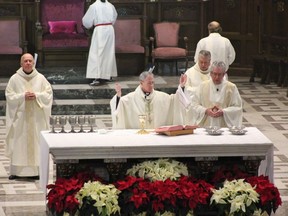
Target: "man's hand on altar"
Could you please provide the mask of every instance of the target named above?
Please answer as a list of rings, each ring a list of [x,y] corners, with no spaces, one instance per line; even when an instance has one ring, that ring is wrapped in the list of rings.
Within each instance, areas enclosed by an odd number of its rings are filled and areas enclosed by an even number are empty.
[[[117,97],[121,97],[122,93],[122,88],[120,84],[118,83],[115,84],[115,89],[117,96]]]
[[[185,87],[185,85],[187,81],[187,75],[185,74],[181,74],[179,81],[179,84],[181,88]]]

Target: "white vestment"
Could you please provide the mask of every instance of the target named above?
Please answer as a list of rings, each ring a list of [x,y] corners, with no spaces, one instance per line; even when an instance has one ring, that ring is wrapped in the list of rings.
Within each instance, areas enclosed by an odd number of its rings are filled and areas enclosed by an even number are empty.
[[[86,78],[97,79],[109,79],[117,76],[117,71],[115,53],[115,35],[113,26],[117,18],[117,13],[115,8],[112,4],[107,1],[103,3],[99,0],[95,0],[97,1],[90,6],[82,19],[82,22],[85,28],[89,29],[95,26],[91,40],[87,65]]]
[[[210,79],[210,69],[203,71],[201,70],[198,63],[196,63],[196,64],[185,72],[185,73],[187,76],[187,81],[185,85],[184,93],[187,98],[191,103],[192,99],[192,98],[195,94],[197,88],[202,82]],[[191,112],[187,111],[185,107],[183,105],[180,109],[186,125],[187,124],[189,125],[193,124],[192,119]]]
[[[235,58],[235,51],[229,39],[222,36],[218,33],[210,33],[208,37],[202,38],[197,44],[197,45],[194,58],[194,62],[197,62],[199,53],[201,50],[205,50],[210,51],[211,55],[211,64],[215,61],[223,61],[226,65],[226,71],[228,70],[229,66],[230,65],[234,62]]]
[[[189,111],[192,112],[193,123],[202,127],[213,126],[225,127],[238,126],[242,126],[243,111],[242,100],[236,85],[224,79],[220,85],[215,85],[211,78],[210,80],[202,82],[198,88],[195,95],[192,99],[191,107]],[[210,117],[205,114],[206,109],[214,107],[215,106],[220,107],[223,111],[223,116],[215,118]]]
[[[140,128],[140,125],[138,116],[141,115],[146,114],[147,118],[146,123],[146,129],[153,129],[162,126],[179,124],[183,124],[183,120],[180,112],[179,111],[181,100],[186,100],[186,98],[182,98],[177,92],[182,91],[180,86],[175,94],[170,95],[166,93],[154,90],[149,96],[146,96],[139,85],[134,92],[132,92],[120,98],[118,105],[116,110],[116,104],[117,96],[115,95],[110,102],[113,125],[113,129],[135,129]]]
[[[51,111],[53,95],[51,85],[42,74],[38,73],[35,68],[31,74],[25,74],[21,67],[10,79],[7,85],[5,93],[7,103],[6,108],[6,156],[10,158],[11,163],[10,168],[10,175],[25,176],[39,176],[38,166],[39,168],[39,138],[41,130],[49,130],[49,116],[51,115]],[[25,92],[27,91],[34,92],[36,96],[36,100],[25,100]]]

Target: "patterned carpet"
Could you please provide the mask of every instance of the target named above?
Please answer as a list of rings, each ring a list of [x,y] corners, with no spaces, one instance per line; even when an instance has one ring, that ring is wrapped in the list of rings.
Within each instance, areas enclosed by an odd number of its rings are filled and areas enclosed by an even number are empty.
[[[280,191],[283,204],[276,212],[275,216],[286,216],[288,208],[288,120],[288,99],[286,96],[286,89],[272,85],[260,85],[259,82],[251,83],[248,82],[249,78],[245,77],[229,77],[232,81],[236,83],[243,98],[244,104],[244,124],[247,126],[254,126],[261,130],[275,145],[274,154],[274,178],[275,184]],[[9,172],[9,161],[4,155],[5,119],[2,115],[0,118],[0,216],[39,216],[46,215],[45,197],[39,188],[38,181],[26,180],[8,180]],[[111,119],[109,115],[98,115],[97,118],[97,128],[111,128]],[[167,86],[171,80],[175,83],[176,78],[174,79],[162,77],[161,82],[165,82]],[[51,166],[49,171],[53,174],[53,166]],[[120,82],[131,82],[126,80]],[[49,182],[53,182],[52,178]]]

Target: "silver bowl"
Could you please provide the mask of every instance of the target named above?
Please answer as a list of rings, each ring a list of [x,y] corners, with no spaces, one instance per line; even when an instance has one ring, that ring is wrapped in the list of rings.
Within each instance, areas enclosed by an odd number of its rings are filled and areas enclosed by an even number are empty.
[[[209,130],[207,131],[209,135],[220,135],[225,131],[218,129],[216,130]]]
[[[242,130],[246,127],[242,125],[243,126],[235,126],[229,127],[229,131],[231,131],[231,132],[236,130],[237,131]]]
[[[220,129],[220,127],[216,126],[207,126],[209,127],[205,127],[206,132],[213,131],[221,130]]]
[[[230,132],[234,135],[242,135],[246,134],[247,130],[239,129],[241,130],[233,130]]]

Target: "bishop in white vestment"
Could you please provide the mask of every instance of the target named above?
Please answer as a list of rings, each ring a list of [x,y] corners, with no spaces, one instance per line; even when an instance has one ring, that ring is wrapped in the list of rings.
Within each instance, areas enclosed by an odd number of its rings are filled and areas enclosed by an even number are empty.
[[[169,94],[160,91],[154,90],[154,77],[152,73],[146,71],[140,74],[140,85],[136,89],[136,90],[122,97],[118,94],[121,92],[121,88],[116,89],[117,94],[114,96],[110,102],[113,125],[113,129],[135,129],[140,128],[140,125],[138,116],[143,114],[147,116],[146,125],[146,129],[153,129],[162,126],[179,124],[183,125],[183,119],[179,110],[180,105],[181,107],[181,100],[186,100],[186,98],[177,93],[178,91],[182,91],[181,87],[178,87],[176,94],[169,95]]]

